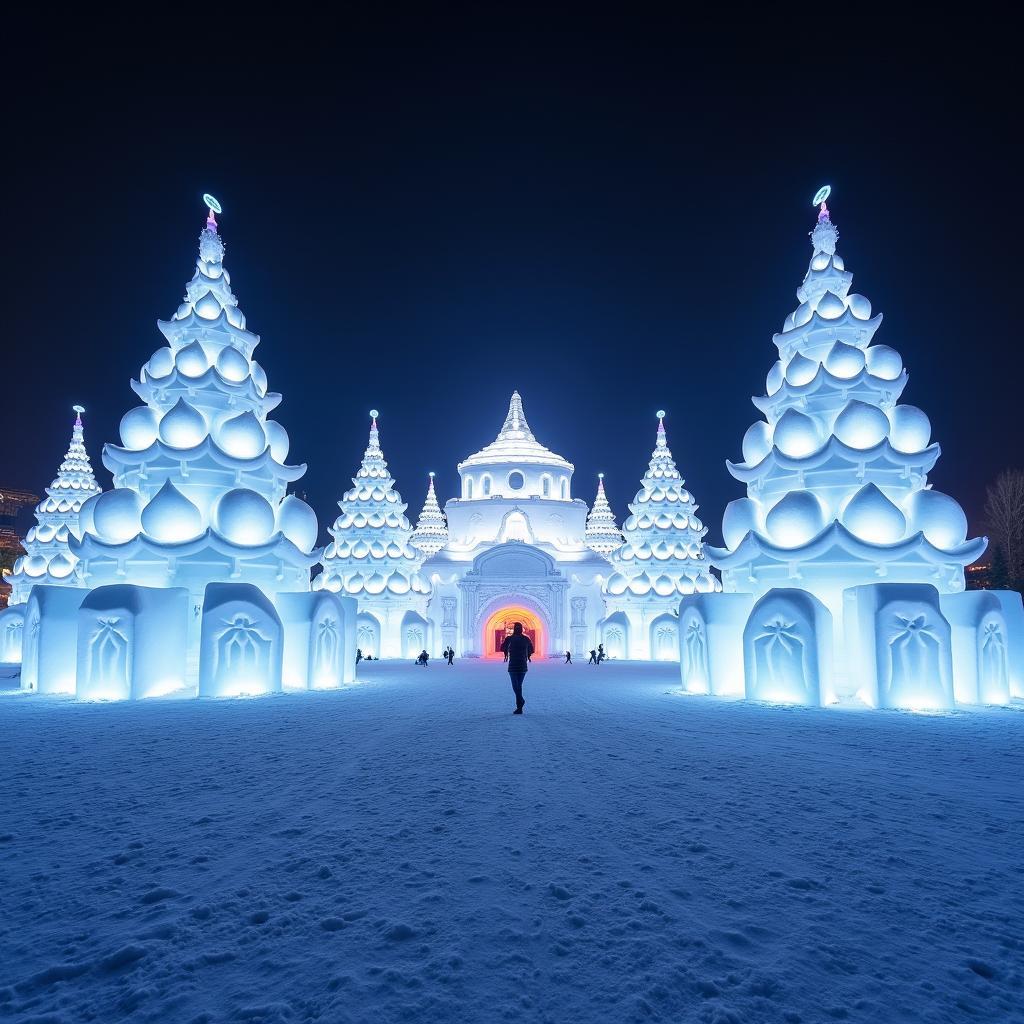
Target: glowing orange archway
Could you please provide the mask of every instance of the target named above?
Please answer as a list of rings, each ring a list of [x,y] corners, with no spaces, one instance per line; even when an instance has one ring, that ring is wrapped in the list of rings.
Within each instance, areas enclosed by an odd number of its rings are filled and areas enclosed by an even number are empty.
[[[520,606],[508,606],[498,610],[487,619],[484,627],[481,650],[485,658],[503,658],[500,646],[504,637],[512,633],[514,623],[521,622],[525,633],[533,640],[536,655],[540,657],[545,649],[545,639],[542,621],[536,614]]]

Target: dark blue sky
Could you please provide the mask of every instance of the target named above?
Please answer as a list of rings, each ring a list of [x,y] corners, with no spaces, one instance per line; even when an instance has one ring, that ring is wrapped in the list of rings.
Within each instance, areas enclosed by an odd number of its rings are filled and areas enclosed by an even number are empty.
[[[285,397],[276,415],[292,437],[292,460],[309,463],[302,487],[326,527],[362,453],[369,407],[380,408],[383,448],[413,516],[421,504],[428,469],[436,469],[441,499],[456,493],[456,462],[494,438],[516,387],[538,439],[576,463],[575,494],[590,502],[600,469],[620,521],[650,455],[658,406],[667,408],[670,444],[716,541],[724,503],[744,492],[723,463],[736,457],[775,352],[771,338],[791,309],[810,254],[811,195],[825,181],[853,283],[886,318],[876,339],[900,350],[911,375],[904,399],[927,411],[944,452],[931,482],[962,500],[977,530],[985,485],[1005,466],[1020,463],[1019,240],[1009,183],[1019,177],[1020,142],[1004,64],[994,55],[951,61],[882,37],[846,56],[812,37],[756,52],[679,44],[678,25],[608,21],[440,25],[396,19],[389,25],[351,24],[333,50],[282,53],[225,41],[214,52],[159,44],[75,60],[54,54],[10,95],[4,389],[0,483],[39,490],[51,479],[66,446],[74,401],[87,406],[87,440],[95,463],[134,399],[128,381],[162,341],[154,322],[173,313],[193,268],[204,190],[220,197],[228,267],[273,388]]]

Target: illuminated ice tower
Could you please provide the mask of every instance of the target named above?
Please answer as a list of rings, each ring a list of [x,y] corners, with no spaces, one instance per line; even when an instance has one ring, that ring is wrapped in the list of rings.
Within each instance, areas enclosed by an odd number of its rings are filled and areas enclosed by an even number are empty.
[[[85,408],[76,404],[73,408],[76,414],[70,445],[55,479],[46,489],[46,495],[35,508],[36,525],[29,530],[24,542],[25,555],[17,559],[8,580],[12,587],[8,604],[13,606],[27,602],[32,586],[38,584],[78,587],[85,586],[75,569],[78,559],[68,548],[69,537],[77,532],[80,509],[88,499],[100,493],[85,446],[81,415]]]
[[[727,692],[745,675],[746,696],[811,704],[858,700],[873,706],[930,708],[1007,699],[1011,688],[1010,645],[1022,640],[1019,596],[964,592],[964,567],[984,552],[985,539],[967,539],[967,520],[957,500],[931,488],[927,479],[940,454],[924,411],[899,401],[908,379],[899,353],[872,341],[882,321],[864,296],[851,292],[852,276],[837,251],[838,232],[829,215],[827,186],[814,198],[819,211],[811,236],[812,258],[797,295],[800,304],[773,339],[780,356],[768,374],[765,394],[752,400],[764,417],[749,428],[742,441],[743,462],[727,464],[733,476],[747,485],[747,495],[727,505],[722,526],[725,548],[707,550],[711,562],[722,570],[725,601],[683,600],[683,684],[691,689]],[[728,662],[742,648],[742,667]]]
[[[429,626],[425,614],[431,587],[418,571],[423,557],[411,543],[413,529],[405,513],[407,507],[390,474],[380,446],[376,410],[371,410],[370,439],[352,486],[338,503],[341,513],[329,531],[334,540],[323,553],[323,572],[315,578],[313,587],[353,596],[358,603],[357,642],[364,655],[379,657],[414,657],[429,646]]]
[[[425,558],[429,558],[447,545],[449,537],[446,519],[437,501],[434,483],[434,473],[430,471],[427,496],[410,539],[413,547]]]
[[[71,542],[89,588],[121,582],[156,588],[187,588],[194,624],[198,623],[208,582],[255,584],[270,599],[281,593],[309,591],[309,569],[316,562],[317,520],[311,508],[286,490],[305,473],[305,466],[286,465],[289,443],[285,428],[269,418],[282,396],[268,391],[266,372],[252,356],[260,337],[248,331],[223,262],[225,249],[215,216],[221,207],[208,196],[209,214],[200,238],[195,272],[172,319],[157,324],[167,343],[153,354],[131,386],[143,403],[129,410],[120,421],[121,446],[105,445],[102,460],[113,475],[114,488],[84,504],[80,518],[81,540]],[[197,655],[198,628],[190,625],[190,650]]]
[[[713,592],[721,588],[719,582],[710,572],[703,550],[703,537],[708,531],[696,514],[697,506],[685,486],[668,445],[664,422],[665,411],[659,411],[655,448],[623,528],[624,542],[609,556],[614,570],[603,587],[608,614],[602,630],[608,655],[653,660],[678,660],[676,612],[681,595]]]
[[[622,533],[618,528],[614,515],[606,496],[603,483],[604,473],[598,473],[599,483],[594,503],[586,521],[585,536],[586,545],[594,552],[607,557],[620,547],[623,541]]]

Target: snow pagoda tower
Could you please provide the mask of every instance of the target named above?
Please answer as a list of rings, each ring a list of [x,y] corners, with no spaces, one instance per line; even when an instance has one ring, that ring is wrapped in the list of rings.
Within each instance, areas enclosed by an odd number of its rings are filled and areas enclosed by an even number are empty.
[[[447,523],[436,497],[434,482],[434,473],[430,471],[427,496],[410,539],[412,545],[425,560],[447,546],[449,538]]]
[[[898,402],[908,379],[899,353],[872,340],[882,321],[864,296],[851,292],[852,276],[837,251],[838,232],[826,207],[827,187],[815,197],[821,208],[811,238],[813,255],[797,295],[800,304],[773,338],[780,356],[768,374],[765,395],[752,400],[763,416],[743,436],[743,462],[727,464],[732,475],[747,485],[747,496],[729,503],[723,518],[724,548],[708,550],[711,562],[722,570],[725,596],[750,595],[718,604],[715,614],[723,630],[735,632],[730,646],[744,645],[745,691],[750,697],[815,704],[857,699],[872,706],[947,707],[956,700],[1004,699],[1009,691],[1008,625],[1020,612],[1020,597],[964,593],[964,567],[983,554],[985,539],[967,540],[967,520],[958,502],[928,485],[927,477],[941,454],[924,411]],[[726,665],[707,662],[716,623],[700,620],[711,602],[683,602],[684,630],[692,645],[683,649],[684,685],[689,664],[694,678],[725,687]],[[988,678],[981,679],[977,643],[987,637]]]
[[[602,588],[608,613],[602,625],[602,636],[608,656],[648,660],[676,660],[679,655],[677,609],[681,595],[720,591],[720,582],[711,574],[703,550],[703,538],[708,531],[696,514],[697,507],[677,468],[668,445],[664,422],[665,411],[659,411],[656,446],[623,528],[624,542],[610,555],[613,571]]]
[[[430,626],[425,614],[432,587],[418,572],[423,557],[412,544],[413,529],[405,513],[407,507],[390,474],[380,446],[376,410],[371,410],[369,441],[352,486],[338,503],[341,512],[329,532],[334,539],[323,554],[323,572],[313,580],[314,589],[349,594],[358,603],[357,643],[363,654],[375,657],[414,657],[430,645]]]
[[[599,481],[594,504],[586,520],[585,535],[586,546],[598,554],[608,557],[623,544],[623,536],[617,525],[614,514],[606,497],[603,482],[604,473],[598,473]]]
[[[310,507],[286,490],[306,469],[287,465],[288,433],[269,417],[282,398],[268,390],[266,373],[252,355],[260,337],[248,331],[223,262],[225,250],[214,214],[221,209],[214,198],[206,197],[209,210],[194,274],[172,319],[157,324],[167,343],[146,362],[132,388],[144,403],[126,412],[120,424],[121,446],[106,444],[102,460],[113,476],[114,488],[92,497],[81,506],[77,533],[68,539],[88,594],[69,595],[51,587],[34,587],[28,606],[26,636],[38,640],[24,652],[22,687],[95,698],[143,697],[184,689],[208,696],[266,692],[288,685],[339,685],[345,678],[345,605],[316,600],[310,594],[310,567],[318,561],[316,516]],[[306,641],[313,628],[324,630],[314,657]]]
[[[34,584],[80,587],[85,586],[76,570],[77,558],[68,547],[69,537],[77,533],[80,509],[86,500],[102,492],[94,476],[84,441],[84,431],[81,415],[85,408],[77,405],[73,407],[76,415],[69,447],[55,479],[46,489],[46,497],[41,500],[35,510],[36,525],[29,530],[24,542],[26,554],[17,560],[8,579],[12,587],[9,607],[26,603]]]

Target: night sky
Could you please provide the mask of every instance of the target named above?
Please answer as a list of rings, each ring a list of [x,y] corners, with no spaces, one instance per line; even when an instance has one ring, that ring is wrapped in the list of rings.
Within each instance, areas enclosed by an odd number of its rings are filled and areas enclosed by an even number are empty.
[[[232,286],[260,343],[256,354],[284,401],[275,414],[292,436],[291,461],[309,464],[302,489],[326,528],[366,446],[367,409],[379,408],[382,446],[412,517],[421,507],[428,470],[435,469],[442,501],[457,492],[456,463],[494,438],[516,387],[538,440],[575,463],[574,495],[591,502],[600,469],[620,523],[654,446],[655,409],[665,407],[670,445],[717,543],[724,504],[744,491],[728,474],[776,353],[771,337],[791,310],[811,252],[812,194],[828,181],[846,269],[885,320],[875,339],[899,350],[911,375],[903,399],[926,410],[944,453],[930,481],[961,500],[978,531],[986,486],[1002,468],[1020,463],[1019,227],[1008,184],[1019,177],[1020,142],[1000,60],[970,70],[926,51],[896,59],[878,41],[844,56],[807,34],[786,50],[766,46],[759,55],[680,44],[679,25],[567,19],[530,25],[510,22],[350,24],[335,46],[302,53],[282,26],[282,55],[225,37],[214,47],[198,26],[187,46],[153,36],[149,46],[74,59],[53,54],[8,93],[3,402],[0,484],[42,492],[67,446],[74,402],[86,405],[86,440],[103,486],[111,483],[99,453],[136,399],[128,382],[163,341],[154,321],[172,316],[193,270],[206,190],[219,197]]]

